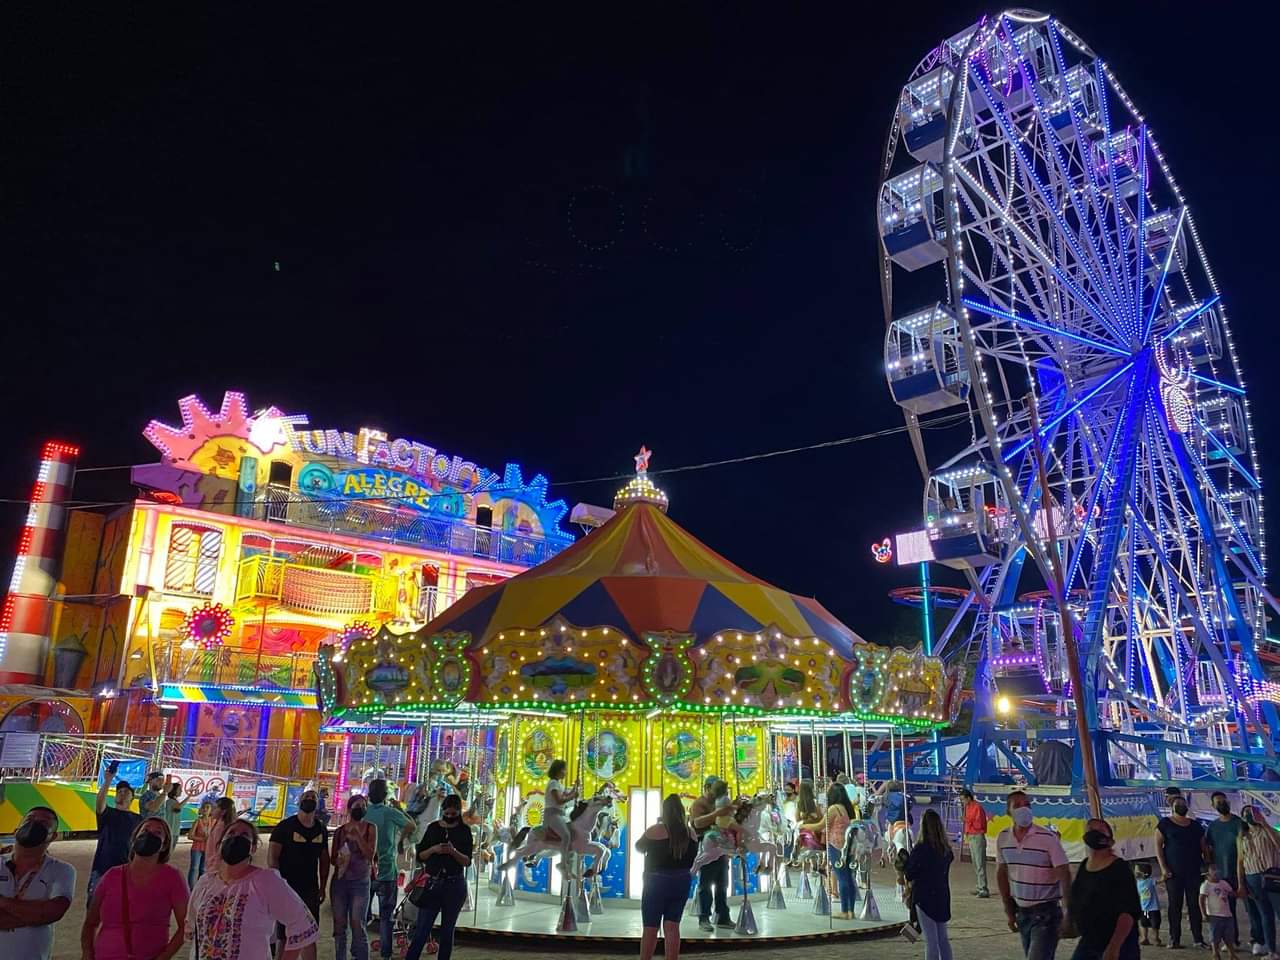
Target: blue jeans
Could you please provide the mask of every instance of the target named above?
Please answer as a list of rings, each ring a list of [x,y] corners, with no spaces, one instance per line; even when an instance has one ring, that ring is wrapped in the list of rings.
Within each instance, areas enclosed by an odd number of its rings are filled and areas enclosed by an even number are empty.
[[[840,848],[827,844],[827,858],[836,879],[840,903],[840,913],[849,913],[853,911],[857,895],[857,889],[851,866],[835,867],[841,853]]]
[[[932,920],[923,909],[917,906],[916,913],[923,935],[925,943],[925,960],[952,960],[953,955],[948,935],[946,922],[939,923]]]
[[[396,879],[373,881],[371,885],[372,893],[377,896],[379,912],[380,950],[383,960],[390,960],[393,946],[393,915],[397,905],[398,889]]]
[[[1255,910],[1259,922],[1254,924],[1252,930],[1254,942],[1263,942],[1269,953],[1276,954],[1276,904],[1272,894],[1268,893],[1265,887],[1265,874],[1247,874],[1245,880],[1251,898],[1248,902],[1251,906],[1251,922]]]
[[[347,960],[348,929],[351,934],[351,954],[354,960],[368,960],[369,952],[366,918],[366,913],[370,897],[370,881],[366,878],[343,877],[332,880],[330,896],[334,922],[335,960]]]
[[[198,850],[192,849],[190,863],[187,878],[188,888],[189,890],[194,888],[196,880],[204,874],[204,861],[205,855],[203,850]]]
[[[710,921],[714,892],[714,903],[717,923],[728,926],[733,923],[727,901],[727,894],[729,875],[729,858],[724,857],[702,867],[699,874],[698,889],[699,908],[698,906],[699,921]]]
[[[1018,908],[1016,915],[1016,922],[1026,960],[1053,960],[1059,938],[1063,915],[1059,902],[1055,901],[1030,908]]]
[[[466,884],[462,876],[442,881],[436,888],[426,891],[418,910],[418,918],[409,947],[405,955],[405,960],[419,960],[438,915],[440,923],[437,939],[438,949],[437,960],[450,960],[454,938],[454,930],[458,917],[466,898]]]

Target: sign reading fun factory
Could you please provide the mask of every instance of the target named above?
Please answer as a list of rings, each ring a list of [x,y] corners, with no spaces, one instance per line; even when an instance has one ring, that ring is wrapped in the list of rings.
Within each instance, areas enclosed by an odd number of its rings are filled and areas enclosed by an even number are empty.
[[[427,480],[430,485],[426,490],[402,490],[406,496],[412,497],[446,484],[463,493],[477,493],[488,489],[501,479],[499,475],[459,456],[451,456],[423,443],[402,438],[390,439],[382,431],[366,428],[354,433],[330,429],[313,429],[305,427],[305,419],[290,417],[282,425],[286,440],[295,452],[345,460],[415,475]],[[360,486],[368,479],[371,490],[378,479],[386,483],[388,479],[374,471],[367,479],[358,471],[352,471],[353,483]],[[393,489],[392,494],[403,492]]]

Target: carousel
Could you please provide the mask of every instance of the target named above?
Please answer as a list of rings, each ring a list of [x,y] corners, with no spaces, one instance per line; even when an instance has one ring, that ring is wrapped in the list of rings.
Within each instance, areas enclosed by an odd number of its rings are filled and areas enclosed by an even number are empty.
[[[633,839],[657,819],[663,798],[674,792],[692,803],[711,774],[725,783],[741,828],[737,847],[718,852],[732,862],[740,936],[787,937],[864,933],[904,919],[902,905],[864,895],[857,920],[833,921],[825,885],[785,865],[782,850],[787,838],[779,800],[784,781],[856,770],[857,745],[895,731],[924,735],[953,721],[959,707],[959,676],[919,651],[868,644],[813,599],[796,596],[754,577],[709,549],[666,515],[667,499],[647,475],[648,452],[641,449],[635,477],[617,495],[612,516],[561,555],[506,581],[473,590],[420,631],[357,633],[323,652],[318,669],[321,697],[335,722],[411,731],[403,788],[410,799],[455,790],[467,799],[481,846],[469,906],[458,923],[500,933],[638,938],[643,859],[633,851]],[[546,837],[541,819],[553,771],[578,798],[567,837]],[[770,908],[752,911],[752,894]]]

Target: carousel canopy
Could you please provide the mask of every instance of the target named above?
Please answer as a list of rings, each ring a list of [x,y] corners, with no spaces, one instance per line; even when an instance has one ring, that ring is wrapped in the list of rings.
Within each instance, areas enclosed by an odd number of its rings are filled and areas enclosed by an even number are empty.
[[[465,701],[490,709],[718,711],[739,714],[841,714],[918,726],[935,726],[955,719],[959,673],[916,650],[881,647],[863,641],[813,599],[796,596],[758,579],[717,554],[666,516],[667,498],[647,477],[647,450],[637,456],[637,479],[618,492],[615,515],[593,533],[550,560],[504,582],[475,589],[419,630],[399,634],[385,625],[377,631],[354,624],[336,648],[323,647],[317,669],[322,702],[344,712],[397,714],[419,709],[448,710]]]
[[[556,620],[584,627],[610,626],[633,638],[664,631],[693,634],[696,646],[727,630],[753,632],[774,628],[791,637],[818,637],[847,659],[861,639],[812,598],[797,597],[747,573],[698,540],[649,501],[623,507],[610,521],[554,558],[509,580],[472,590],[426,627],[426,633],[466,632],[484,644],[504,632],[539,627]]]

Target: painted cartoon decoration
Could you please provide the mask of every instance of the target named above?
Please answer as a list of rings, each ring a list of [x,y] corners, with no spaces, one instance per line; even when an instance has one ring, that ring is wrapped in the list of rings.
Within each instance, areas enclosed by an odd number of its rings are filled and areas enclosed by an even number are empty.
[[[642,666],[642,683],[646,693],[656,702],[665,705],[687,697],[693,682],[694,668],[687,653],[696,639],[693,634],[669,632],[644,634],[644,640],[651,651]]]
[[[703,746],[701,738],[694,733],[683,729],[671,735],[663,743],[662,761],[665,772],[679,780],[686,781],[696,779],[701,771],[703,756]]]
[[[742,781],[748,781],[756,774],[760,764],[759,751],[760,739],[755,733],[739,733],[734,736],[734,761],[736,776]]]
[[[890,538],[885,537],[881,542],[871,544],[871,552],[876,562],[880,564],[887,564],[891,562],[893,558],[893,547]]]
[[[532,687],[536,691],[543,691],[558,699],[561,698],[571,690],[581,690],[590,686],[594,680],[597,671],[594,665],[569,656],[547,658],[525,664],[520,667],[519,673]]]
[[[812,638],[791,638],[774,628],[754,632],[722,631],[697,648],[694,657],[699,673],[698,682],[705,701],[728,708],[738,705],[771,710],[789,708],[834,709],[841,697],[841,679],[846,664],[825,642]]]
[[[524,738],[522,746],[522,763],[528,774],[536,779],[545,779],[551,764],[555,758],[556,744],[550,733],[543,728],[536,728]]]
[[[600,627],[582,631],[571,630],[558,619],[542,628],[501,632],[479,650],[469,649],[468,656],[479,661],[479,684],[483,700],[517,701],[527,705],[624,704],[640,700],[634,678],[641,673],[640,660],[645,651],[612,628]]]
[[[886,676],[889,653],[887,649],[863,645],[854,649],[855,665],[850,673],[848,696],[853,710],[866,714],[875,713],[881,706],[887,686]]]
[[[463,652],[470,641],[470,633],[444,633],[431,637],[430,672],[430,689],[444,704],[455,705],[463,699],[469,687],[473,670],[472,663]]]
[[[201,704],[197,715],[193,758],[198,764],[218,769],[229,768],[247,770],[260,769],[257,763],[257,753],[262,717],[262,708],[231,705]]]
[[[623,736],[615,731],[606,729],[598,732],[586,741],[586,763],[589,770],[597,777],[603,780],[609,779],[623,772],[628,766],[628,750],[627,743]]]
[[[409,674],[407,670],[398,664],[386,662],[375,664],[365,675],[365,685],[370,689],[382,695],[385,699],[389,694],[393,694],[406,688],[409,684]]]

